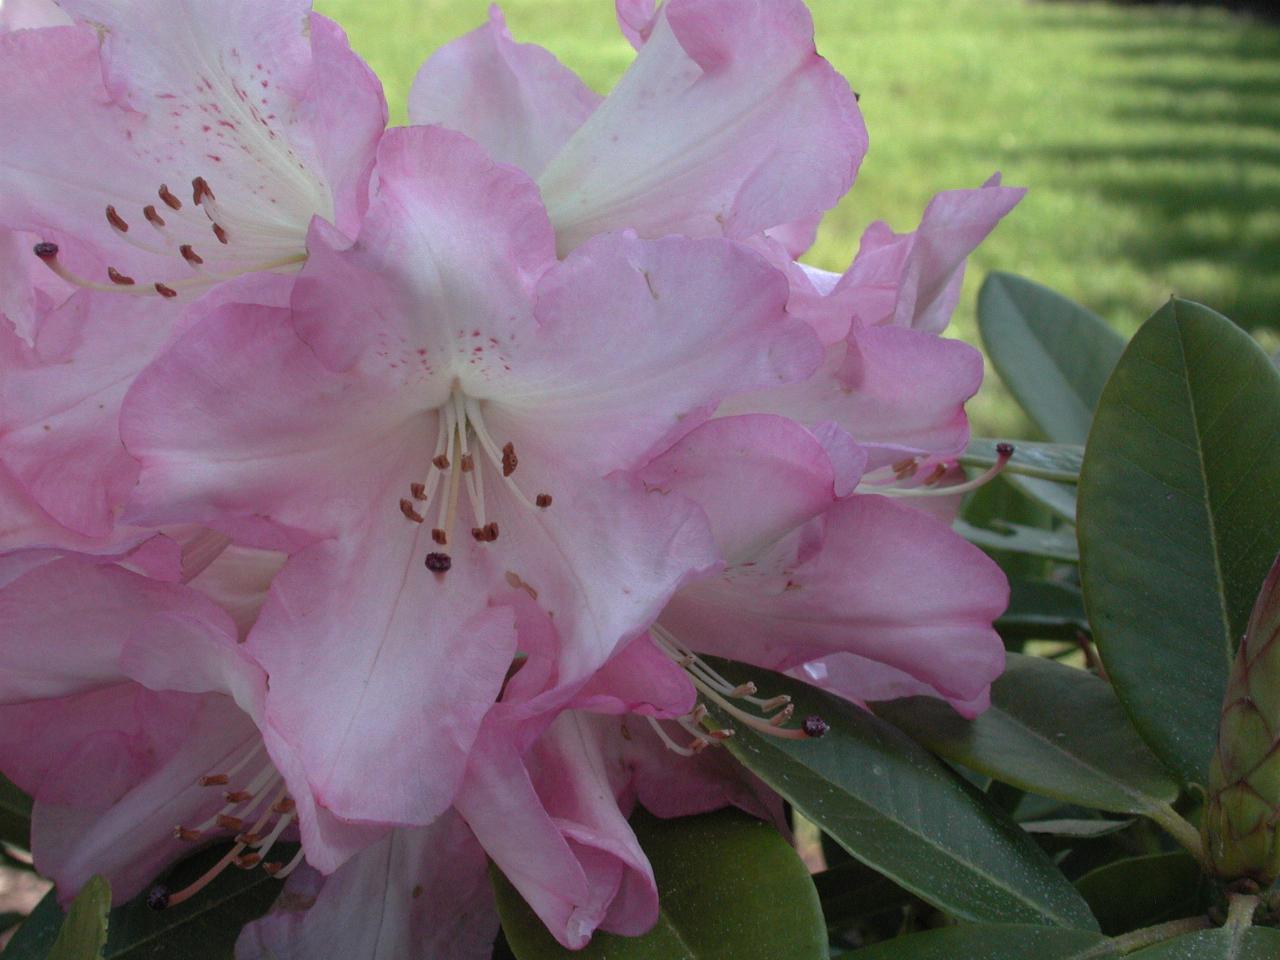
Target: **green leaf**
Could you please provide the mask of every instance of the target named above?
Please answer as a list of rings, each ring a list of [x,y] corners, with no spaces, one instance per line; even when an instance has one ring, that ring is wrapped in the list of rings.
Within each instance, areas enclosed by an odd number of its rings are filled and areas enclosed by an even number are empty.
[[[1134,731],[1108,683],[1089,673],[1048,659],[1008,654],[1006,672],[992,684],[992,707],[973,721],[960,717],[944,701],[920,696],[875,705],[876,712],[943,757],[1025,790],[1089,808],[1165,818],[1174,815],[1169,805],[1179,794],[1179,784],[1153,756]]]
[[[1225,928],[1198,932],[1178,937],[1158,945],[1126,955],[1126,960],[1276,960],[1280,955],[1280,930],[1253,927],[1237,932]]]
[[[282,884],[260,870],[242,871],[235,868],[225,871],[189,901],[159,912],[146,905],[147,890],[111,912],[104,960],[190,960],[197,957],[230,957],[240,928],[265,913],[280,892]],[[44,960],[63,915],[51,891],[19,929],[0,960]],[[220,845],[187,858],[160,881],[171,889],[180,889],[202,875],[227,849]],[[288,860],[296,851],[296,845],[277,845],[281,859]]]
[[[890,909],[899,909],[909,904],[920,902],[913,895],[857,860],[847,860],[812,877],[827,925],[832,928],[847,927],[859,920]]]
[[[662,909],[657,925],[646,936],[630,938],[598,933],[584,950],[570,951],[557,943],[510,883],[494,870],[499,912],[508,942],[517,960],[722,960],[823,960],[827,955],[827,935],[817,895],[804,864],[773,827],[732,810],[664,822],[642,813],[633,818],[633,825],[654,870]]]
[[[1153,316],[1135,335],[1104,391],[1089,441],[1080,487],[1081,576],[1094,637],[1112,682],[1138,729],[1156,753],[1188,782],[1206,782],[1228,670],[1255,597],[1280,544],[1280,374],[1253,340],[1226,319],[1198,304],[1173,300]]]
[[[48,960],[100,960],[107,938],[111,893],[109,883],[101,876],[95,876],[88,881],[74,900],[60,931],[48,955]]]
[[[1011,473],[1005,476],[1006,481],[1024,495],[1049,509],[1057,518],[1074,525],[1076,521],[1077,501],[1077,486],[1072,483],[1065,483]]]
[[[855,952],[856,960],[1079,960],[1110,957],[1116,955],[1107,949],[1105,938],[1093,932],[1026,925],[962,925],[898,938]]]
[[[1005,469],[1006,473],[1028,476],[1075,484],[1079,477],[1085,449],[1078,444],[1044,443],[1020,440],[1014,443],[1015,451]],[[986,438],[973,438],[959,459],[962,464],[983,468],[993,466],[998,460],[997,444],[1007,442]]]
[[[1077,562],[1080,557],[1074,531],[1070,528],[1051,530],[995,520],[996,530],[979,527],[962,520],[953,522],[953,529],[967,540],[986,549],[1028,554],[1068,562]]]
[[[32,800],[8,779],[0,775],[0,840],[26,850],[30,850],[30,829]]]
[[[991,273],[982,286],[978,302],[979,327],[984,346],[1003,382],[1042,432],[1053,441],[1083,444],[1104,385],[1124,348],[1124,340],[1098,316],[1051,290],[1021,277],[1003,273]]]
[[[798,716],[820,715],[831,728],[821,740],[790,740],[758,733],[711,710],[718,722],[737,731],[723,744],[746,766],[858,859],[928,902],[960,918],[981,921],[1031,922],[1089,928],[1095,924],[1083,901],[1032,840],[973,787],[891,725],[850,704],[787,677],[707,657],[726,676],[750,675],[763,691],[791,694]]]
[[[1082,840],[1096,839],[1123,831],[1137,821],[1132,819],[1122,820],[1098,819],[1046,819],[1042,820],[1020,821],[1020,826],[1028,833],[1060,838]]]
[[[1009,607],[994,624],[1002,636],[1043,639],[1073,639],[1082,631],[1087,632],[1089,628],[1080,591],[1069,585],[1040,579],[1012,578],[1010,582],[1011,592]]]
[[[1205,885],[1205,877],[1195,859],[1186,853],[1179,851],[1130,858],[1113,862],[1093,870],[1076,880],[1076,886],[1089,904],[1105,933],[1114,935],[1198,912],[1200,898]]]

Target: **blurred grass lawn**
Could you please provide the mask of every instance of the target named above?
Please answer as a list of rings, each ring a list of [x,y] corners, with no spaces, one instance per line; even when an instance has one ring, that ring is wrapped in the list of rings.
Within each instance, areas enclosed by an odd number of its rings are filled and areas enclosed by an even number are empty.
[[[812,0],[819,49],[859,90],[872,146],[853,191],[827,219],[809,261],[832,270],[845,268],[867,223],[884,218],[899,232],[913,228],[930,196],[941,189],[977,185],[998,168],[1007,183],[1032,187],[1029,196],[974,256],[953,332],[976,343],[974,303],[980,280],[992,268],[1022,273],[1087,304],[1127,333],[1172,293],[1205,302],[1249,328],[1280,328],[1280,27],[1212,10],[1004,0]],[[486,0],[317,0],[317,8],[340,22],[385,83],[395,124],[405,122],[404,101],[417,66],[435,47],[485,21]],[[596,89],[606,92],[633,56],[614,26],[612,0],[509,0],[503,5],[516,38],[546,45]],[[973,409],[977,433],[1021,433],[1025,424],[992,375]]]

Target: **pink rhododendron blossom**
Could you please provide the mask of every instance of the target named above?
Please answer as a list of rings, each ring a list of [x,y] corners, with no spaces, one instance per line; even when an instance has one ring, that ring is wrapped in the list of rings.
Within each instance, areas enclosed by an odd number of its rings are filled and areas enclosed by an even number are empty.
[[[239,275],[265,269],[293,268],[305,258],[306,231],[317,216],[354,231],[363,208],[374,145],[385,124],[385,107],[377,81],[351,52],[338,28],[296,2],[272,5],[269,13],[253,3],[163,4],[141,0],[122,4],[67,0],[60,7],[82,23],[0,33],[0,221],[0,383],[0,469],[5,489],[0,505],[0,547],[10,530],[23,530],[52,544],[109,538],[138,470],[118,442],[118,405],[133,377],[181,330],[185,301]],[[40,18],[14,13],[10,26],[37,25]]]
[[[233,612],[252,614],[281,558],[233,548],[224,551],[188,585],[151,580],[95,558],[68,557],[37,566],[0,590],[0,613],[7,628],[0,640],[0,767],[35,799],[33,850],[38,868],[56,882],[67,899],[94,873],[107,875],[117,903],[133,895],[194,842],[239,835],[224,863],[282,871],[289,865],[267,859],[276,840],[299,830],[311,863],[329,870],[378,837],[379,828],[340,822],[314,802],[288,744],[259,727],[267,678],[238,642],[235,619],[201,591],[207,584]]]
[[[271,676],[268,719],[300,749],[312,786],[339,815],[424,825],[450,804],[479,722],[517,650],[510,615],[493,605],[494,593],[525,589],[557,617],[562,683],[588,676],[609,658],[620,642],[641,633],[679,584],[717,561],[698,509],[679,497],[656,495],[626,474],[696,426],[732,391],[793,381],[807,375],[821,354],[812,332],[784,314],[786,284],[761,258],[723,241],[600,236],[560,262],[535,183],[514,169],[493,164],[473,142],[439,127],[390,131],[380,146],[376,188],[359,241],[345,249],[317,230],[288,311],[229,307],[214,312],[139,378],[127,403],[122,431],[143,472],[128,517],[134,523],[200,522],[255,545],[295,550],[247,644]]]

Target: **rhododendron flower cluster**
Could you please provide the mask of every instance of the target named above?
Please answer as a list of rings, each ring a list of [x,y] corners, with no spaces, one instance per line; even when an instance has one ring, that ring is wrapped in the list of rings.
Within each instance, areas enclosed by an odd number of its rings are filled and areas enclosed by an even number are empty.
[[[938,195],[913,234],[874,225],[842,276],[799,263],[821,217],[849,188],[868,144],[854,94],[814,48],[812,21],[800,0],[618,0],[618,19],[637,56],[610,95],[600,98],[542,48],[513,42],[500,16],[431,56],[412,87],[409,127],[388,129],[381,88],[336,27],[299,0],[68,0],[9,20],[0,42],[0,588],[0,769],[35,797],[34,857],[65,900],[96,872],[128,899],[192,845],[234,839],[218,866],[188,889],[152,891],[157,908],[193,897],[222,868],[267,869],[316,909],[279,911],[243,932],[240,955],[487,957],[496,930],[485,856],[498,865],[562,944],[580,948],[597,929],[640,935],[657,919],[657,887],[626,818],[637,803],[668,817],[733,805],[776,816],[778,799],[733,764],[701,721],[708,702],[763,732],[804,740],[826,728],[751,684],[748,665],[791,673],[858,702],[927,692],[975,715],[1004,660],[992,623],[1008,597],[1000,571],[947,527],[946,513],[969,486],[953,460],[969,438],[963,407],[983,376],[977,351],[939,336],[957,300],[965,257],[1022,195],[998,182]],[[698,653],[739,661],[743,676],[722,677]]]

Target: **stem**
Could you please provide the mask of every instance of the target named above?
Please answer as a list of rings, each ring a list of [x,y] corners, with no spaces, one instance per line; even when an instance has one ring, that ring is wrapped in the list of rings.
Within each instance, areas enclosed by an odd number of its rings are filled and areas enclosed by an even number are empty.
[[[1212,873],[1212,865],[1209,863],[1200,833],[1191,823],[1181,816],[1169,804],[1162,804],[1150,811],[1148,815],[1157,823],[1176,841],[1195,857],[1200,866],[1208,872]]]
[[[1212,924],[1207,916],[1203,915],[1171,921],[1137,930],[1111,939],[1095,948],[1079,956],[1076,960],[1087,960],[1117,955],[1125,955],[1170,939],[1186,934],[1209,928]]]
[[[1229,898],[1228,917],[1224,927],[1232,932],[1232,939],[1237,941],[1252,924],[1254,914],[1261,902],[1261,898],[1257,895],[1250,894],[1232,893]]]

